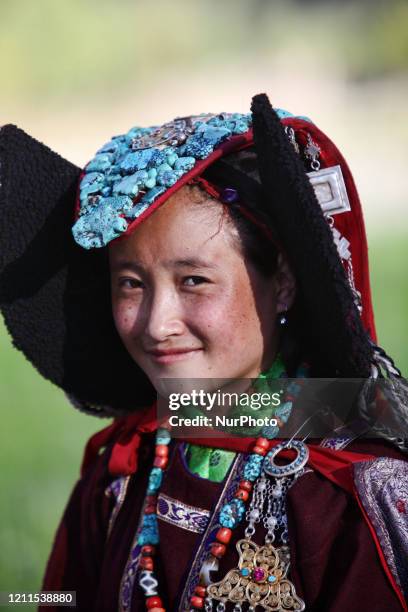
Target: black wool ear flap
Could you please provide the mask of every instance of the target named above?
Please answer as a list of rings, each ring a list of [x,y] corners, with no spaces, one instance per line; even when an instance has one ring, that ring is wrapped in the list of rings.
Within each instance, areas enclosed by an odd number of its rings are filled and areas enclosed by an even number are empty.
[[[1,246],[0,257],[0,271],[4,270],[5,266],[25,253],[28,245],[37,237],[39,230],[43,230],[54,242],[58,242],[64,234],[69,237],[74,208],[77,184],[81,170],[17,127],[10,124],[0,128],[0,241]]]
[[[0,132],[0,305],[6,324],[15,344],[45,377],[57,382],[63,377],[58,358],[62,351],[63,337],[61,333],[62,319],[62,296],[64,288],[64,269],[66,268],[76,190],[80,169],[64,159],[14,125],[4,125]],[[61,313],[55,322],[54,315],[61,306]]]
[[[330,364],[330,371],[336,371],[343,376],[370,376],[372,349],[363,326],[331,233],[308,177],[302,161],[291,145],[278,116],[273,109],[266,94],[260,94],[253,97],[252,104],[254,142],[258,158],[259,169],[263,190],[263,210],[268,216],[290,258],[290,262],[295,273],[302,300],[305,317],[301,327],[313,331],[306,341],[309,346],[314,344],[324,363]]]

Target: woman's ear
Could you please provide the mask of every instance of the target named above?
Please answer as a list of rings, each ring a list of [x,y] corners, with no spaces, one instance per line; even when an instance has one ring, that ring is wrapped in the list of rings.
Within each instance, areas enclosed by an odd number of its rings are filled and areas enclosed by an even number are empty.
[[[286,257],[283,253],[279,253],[277,269],[275,277],[276,281],[276,295],[277,299],[276,308],[277,313],[287,312],[293,304],[296,293],[296,280]]]

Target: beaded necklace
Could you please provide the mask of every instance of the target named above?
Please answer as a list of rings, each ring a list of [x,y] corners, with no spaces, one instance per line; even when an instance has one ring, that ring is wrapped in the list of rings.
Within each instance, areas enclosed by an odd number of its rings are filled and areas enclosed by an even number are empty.
[[[294,440],[282,443],[269,452],[270,441],[279,432],[274,429],[257,438],[242,472],[238,487],[233,496],[221,509],[219,519],[221,527],[217,532],[208,557],[203,565],[200,576],[200,582],[190,600],[191,609],[213,611],[213,602],[218,602],[216,612],[225,612],[227,602],[234,604],[234,612],[242,612],[242,605],[248,605],[248,612],[254,612],[257,605],[265,610],[279,610],[284,605],[284,610],[303,611],[305,603],[296,595],[294,586],[287,578],[289,567],[289,555],[285,499],[287,491],[303,470],[308,458],[308,449],[304,443]],[[149,477],[138,544],[142,546],[139,564],[139,586],[144,590],[146,609],[152,612],[165,612],[158,588],[158,582],[154,569],[154,559],[159,542],[159,536],[156,506],[164,471],[167,467],[171,435],[167,428],[162,427],[157,430],[154,462]],[[227,573],[223,580],[213,583],[209,579],[210,572],[218,570],[219,559],[223,557],[230,542],[234,530],[245,517],[248,523],[244,538],[235,544],[239,555],[238,567]],[[301,380],[288,385],[284,403],[288,417],[295,398],[301,390]],[[291,463],[280,466],[274,460],[281,451],[288,448],[294,450],[298,456]],[[264,546],[259,546],[250,539],[261,519],[267,531]],[[301,379],[306,377],[306,366],[300,366],[295,377]],[[272,545],[278,536],[283,545],[278,549]],[[252,491],[252,498],[247,510],[245,507]]]

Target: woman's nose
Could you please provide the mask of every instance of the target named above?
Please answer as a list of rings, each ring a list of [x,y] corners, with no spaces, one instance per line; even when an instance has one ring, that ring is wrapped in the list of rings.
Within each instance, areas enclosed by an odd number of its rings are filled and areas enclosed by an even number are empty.
[[[176,293],[170,290],[162,290],[155,293],[147,306],[145,330],[145,334],[149,337],[150,341],[158,342],[162,342],[172,336],[179,335],[184,331],[184,327],[181,304]]]

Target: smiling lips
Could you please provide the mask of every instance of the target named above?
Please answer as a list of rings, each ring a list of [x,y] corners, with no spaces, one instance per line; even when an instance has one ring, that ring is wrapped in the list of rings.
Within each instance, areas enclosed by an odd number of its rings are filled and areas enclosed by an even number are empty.
[[[190,357],[195,353],[202,350],[201,348],[178,348],[180,349],[156,350],[147,351],[149,355],[151,355],[153,359],[156,363],[167,364],[183,360]]]

